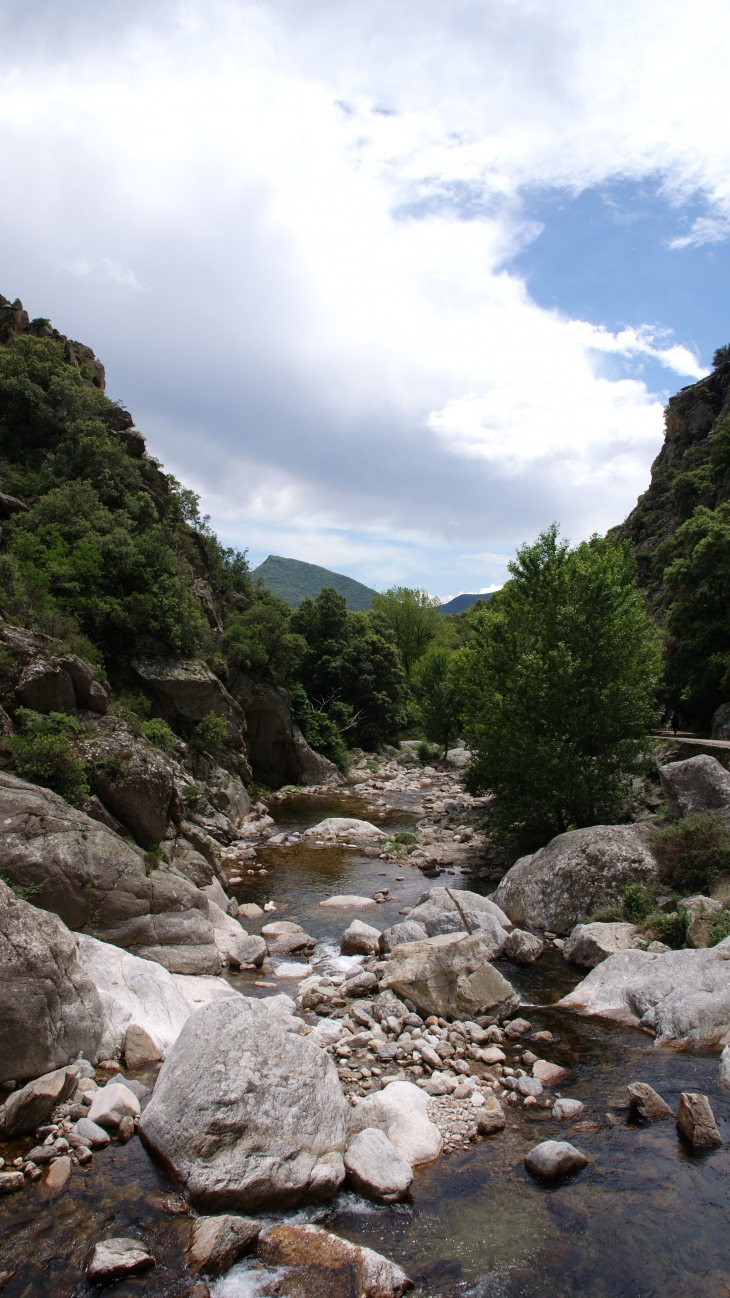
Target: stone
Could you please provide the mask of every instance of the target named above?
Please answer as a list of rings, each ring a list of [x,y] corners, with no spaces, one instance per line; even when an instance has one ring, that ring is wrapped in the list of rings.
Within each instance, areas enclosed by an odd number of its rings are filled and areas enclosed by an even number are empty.
[[[410,1164],[402,1158],[392,1143],[379,1127],[369,1127],[360,1131],[354,1138],[345,1152],[344,1163],[351,1184],[356,1191],[383,1203],[396,1202],[406,1198],[413,1179],[413,1174]]]
[[[724,828],[730,830],[730,773],[713,757],[703,754],[683,761],[670,763],[660,768],[659,774],[670,816],[675,819],[691,814],[712,814]]]
[[[659,954],[638,950],[619,951],[594,968],[574,990],[557,1003],[558,1007],[586,1015],[611,1019],[648,1032],[656,1037],[657,1044],[683,1049],[699,1049],[723,1042],[730,1022],[730,937],[706,950],[678,950]]]
[[[559,1121],[574,1121],[580,1117],[585,1111],[586,1107],[584,1103],[574,1098],[562,1097],[555,1100],[552,1109],[552,1116]]]
[[[136,1097],[140,1101],[152,1092],[152,1087],[147,1086],[143,1083],[136,1080],[127,1078],[124,1074],[119,1071],[111,1074],[107,1082],[107,1086],[111,1083],[118,1083],[127,1087]]]
[[[525,1097],[532,1096],[536,1098],[542,1095],[543,1089],[543,1085],[539,1078],[524,1075],[516,1078],[516,1084],[515,1088],[519,1094]]]
[[[104,1032],[99,1045],[100,1058],[108,1058],[122,1052],[129,1027],[134,1024],[145,1032],[163,1057],[172,1045],[192,1011],[211,1000],[235,997],[239,995],[224,979],[171,973],[161,965],[80,933],[76,939],[80,966],[90,985],[94,987],[100,1001],[98,1018]]]
[[[72,932],[90,926],[115,945],[134,948],[136,954],[145,954],[181,971],[220,973],[220,963],[207,914],[207,898],[188,879],[159,868],[148,871],[142,850],[126,842],[100,822],[75,809],[54,793],[0,770],[0,849],[4,876],[12,885],[38,887],[36,906],[55,913]]]
[[[618,922],[595,922],[586,924],[579,924],[573,929],[565,943],[563,954],[567,961],[586,968],[593,968],[618,950],[631,949],[639,930],[633,924]]]
[[[121,1237],[98,1242],[94,1247],[86,1271],[86,1278],[93,1282],[108,1282],[145,1271],[154,1265],[154,1259],[138,1239]]]
[[[523,1018],[515,1018],[503,1024],[502,1030],[507,1037],[511,1040],[516,1040],[531,1031],[531,1023]]]
[[[263,926],[261,932],[263,937],[267,938],[274,937],[278,937],[289,934],[304,933],[302,926],[289,921],[275,921]]]
[[[190,1016],[167,1057],[138,1128],[145,1143],[185,1185],[193,1202],[201,1208],[252,1211],[293,1207],[308,1199],[318,1201],[332,1197],[344,1178],[343,1154],[349,1129],[350,1108],[329,1055],[304,1037],[286,1032],[260,1001],[240,997],[213,1002]]]
[[[490,1065],[498,1063],[504,1063],[507,1057],[503,1051],[498,1046],[487,1046],[482,1049],[481,1054],[481,1059],[483,1063]]]
[[[202,1273],[215,1277],[228,1270],[238,1258],[250,1250],[255,1244],[262,1228],[262,1223],[245,1217],[224,1214],[219,1216],[206,1216],[197,1218],[192,1225],[192,1232],[186,1260],[189,1270],[194,1274]]]
[[[12,1193],[22,1189],[25,1183],[25,1178],[22,1171],[0,1171],[0,1195]]]
[[[122,1083],[109,1082],[106,1086],[96,1092],[88,1116],[89,1120],[105,1128],[117,1128],[123,1117],[139,1117],[141,1111],[139,1101],[132,1091]]]
[[[137,1070],[148,1064],[161,1061],[163,1056],[161,1051],[144,1027],[136,1023],[129,1023],[124,1034],[123,1052],[126,1065],[130,1070]]]
[[[302,838],[306,840],[337,840],[375,842],[386,839],[386,833],[368,821],[344,817],[329,817],[304,831]]]
[[[18,705],[41,713],[73,711],[77,705],[72,681],[68,673],[59,666],[42,658],[31,660],[23,669],[15,689],[15,696]]]
[[[74,938],[59,918],[16,897],[12,890],[0,880],[0,1082],[44,1075],[70,1062],[81,1053],[95,1061],[102,1035],[103,1012],[101,1002],[92,982],[81,966]]]
[[[259,1256],[273,1266],[291,1268],[298,1292],[309,1298],[341,1298],[345,1295],[355,1295],[359,1298],[398,1298],[414,1285],[401,1268],[375,1251],[340,1238],[317,1226],[306,1224],[281,1223],[264,1230],[259,1239]]]
[[[351,894],[346,895],[337,895],[326,899],[319,903],[321,907],[337,909],[361,909],[378,904],[371,897],[367,897]]]
[[[226,817],[234,828],[239,828],[251,810],[251,799],[239,776],[219,766],[208,775],[206,782],[209,801]]]
[[[723,910],[723,903],[711,897],[696,895],[679,900],[677,904],[677,909],[686,912],[689,920],[686,938],[687,945],[695,949],[707,948],[710,944],[710,932],[716,916]]]
[[[428,1081],[425,1088],[427,1095],[438,1096],[452,1093],[458,1084],[455,1078],[451,1078],[444,1073],[439,1071],[434,1071]]]
[[[409,919],[404,922],[391,926],[380,934],[379,943],[380,952],[384,954],[391,952],[397,946],[407,942],[423,941],[428,936],[426,929],[420,924]]]
[[[211,712],[225,720],[228,726],[228,741],[235,747],[242,746],[247,727],[243,709],[203,661],[139,656],[131,659],[131,666],[146,688],[155,698],[161,710],[173,721],[198,722]]]
[[[486,1017],[497,1023],[515,1010],[519,999],[508,981],[489,963],[494,949],[490,935],[444,934],[424,941],[396,946],[380,985],[412,1001],[422,1015],[468,1019]]]
[[[74,1132],[83,1139],[84,1144],[91,1149],[97,1149],[106,1147],[110,1142],[110,1137],[107,1131],[97,1124],[88,1118],[81,1118],[75,1123]]]
[[[393,1081],[385,1089],[370,1095],[358,1103],[351,1116],[352,1131],[356,1133],[367,1128],[377,1127],[384,1133],[401,1158],[412,1167],[418,1166],[435,1160],[441,1152],[443,1144],[442,1138],[437,1126],[428,1118],[428,1102],[424,1091],[410,1082]]]
[[[215,943],[221,962],[236,969],[246,965],[262,965],[268,947],[265,939],[256,935],[249,936],[238,921],[227,914],[214,902],[208,899],[208,915],[213,931]]]
[[[245,919],[256,919],[264,913],[263,909],[255,903],[240,903],[238,911],[238,916]]]
[[[678,1132],[693,1149],[706,1150],[717,1148],[724,1144],[717,1128],[713,1112],[707,1096],[696,1093],[684,1092],[680,1094],[676,1121]]]
[[[92,790],[104,807],[144,849],[164,840],[170,820],[180,824],[184,808],[177,790],[174,765],[167,755],[144,738],[133,734],[126,723],[116,716],[106,716],[97,723],[93,735],[78,744],[79,755],[87,762],[88,779]]]
[[[651,1086],[645,1083],[638,1082],[629,1084],[627,1088],[630,1108],[640,1117],[649,1121],[655,1121],[674,1116],[673,1110]]]
[[[374,991],[378,985],[376,974],[370,971],[364,971],[346,980],[344,990],[348,996],[355,996],[359,997]]]
[[[78,1072],[72,1065],[43,1075],[10,1094],[0,1109],[0,1136],[7,1140],[32,1132],[45,1121],[53,1108],[73,1094],[78,1080]]]
[[[477,1117],[477,1131],[484,1136],[493,1135],[503,1130],[506,1124],[505,1115],[501,1105],[495,1096],[487,1094],[484,1098],[484,1104],[479,1110]]]
[[[568,1175],[585,1167],[589,1161],[585,1155],[568,1142],[549,1140],[537,1145],[528,1153],[524,1160],[525,1167],[530,1174],[538,1178],[553,1179]]]
[[[268,954],[272,957],[278,956],[295,955],[305,956],[313,951],[316,945],[316,940],[303,931],[284,934],[268,940]]]
[[[431,889],[422,895],[417,906],[409,912],[409,922],[417,922],[425,928],[429,937],[447,933],[481,933],[491,938],[496,956],[502,952],[506,940],[507,930],[513,926],[505,913],[491,901],[479,894],[464,890],[440,887]]]
[[[539,936],[520,929],[515,928],[507,935],[502,952],[503,958],[509,959],[520,965],[533,964],[543,953],[545,944]]]
[[[657,865],[646,843],[651,829],[642,825],[617,825],[613,826],[594,826],[561,834],[533,855],[521,858],[505,875],[495,892],[495,901],[515,924],[563,936],[602,907],[621,904],[625,888],[632,882],[655,883],[657,876]]]
[[[374,955],[379,953],[380,947],[381,931],[358,920],[353,920],[349,926],[342,935],[340,941],[340,950],[343,955],[353,955],[357,954]]]
[[[721,1053],[718,1069],[718,1080],[723,1087],[730,1089],[730,1045],[726,1045]]]
[[[281,979],[297,979],[302,980],[310,975],[311,970],[308,965],[300,963],[282,963],[275,968],[274,973],[274,977]]]
[[[562,1082],[569,1076],[569,1070],[546,1060],[538,1059],[532,1066],[532,1073],[533,1077],[539,1079],[543,1085],[551,1087],[559,1085]]]
[[[67,1155],[61,1155],[49,1167],[42,1186],[42,1198],[48,1200],[55,1198],[66,1188],[71,1175],[72,1165],[71,1158]]]

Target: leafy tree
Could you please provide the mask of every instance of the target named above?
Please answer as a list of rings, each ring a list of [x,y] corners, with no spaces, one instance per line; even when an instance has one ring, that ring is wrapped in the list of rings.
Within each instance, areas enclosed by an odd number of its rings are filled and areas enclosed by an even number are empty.
[[[229,664],[244,671],[271,671],[277,679],[286,680],[295,670],[307,648],[305,639],[291,630],[291,610],[284,602],[262,587],[256,594],[256,600],[247,610],[230,615],[226,622],[223,645]]]
[[[632,548],[595,537],[571,550],[554,525],[531,546],[523,547],[510,567],[512,578],[473,619],[474,635],[460,655],[464,699],[465,735],[475,756],[466,780],[471,791],[495,794],[493,821],[497,830],[518,832],[536,844],[570,827],[589,825],[616,816],[630,788],[631,777],[641,769],[641,753],[656,713],[655,698],[660,669],[659,639],[635,585]]]
[[[461,719],[461,695],[456,656],[447,649],[437,645],[431,647],[416,667],[414,685],[420,718],[426,738],[442,745],[445,756],[451,740],[457,734]]]
[[[289,691],[292,714],[309,744],[318,752],[330,759],[343,772],[347,771],[349,762],[347,746],[335,720],[324,712],[314,708],[308,698],[301,682],[294,682]]]
[[[713,368],[717,368],[722,365],[730,361],[730,344],[726,344],[716,349],[714,353],[712,362]]]
[[[409,676],[414,666],[424,654],[429,644],[437,634],[442,616],[438,611],[439,601],[424,590],[404,587],[392,587],[383,594],[373,598],[372,609],[376,622],[379,617],[390,631],[400,654],[407,675]]]

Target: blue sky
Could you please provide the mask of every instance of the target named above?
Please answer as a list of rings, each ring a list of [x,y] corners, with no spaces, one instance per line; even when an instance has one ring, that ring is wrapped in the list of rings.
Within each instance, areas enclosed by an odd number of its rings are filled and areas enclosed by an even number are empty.
[[[730,11],[716,0],[562,0],[538,7],[530,0],[246,0],[87,0],[11,0],[0,9],[0,290],[95,349],[107,366],[109,393],[131,409],[152,453],[198,493],[221,537],[261,561],[270,551],[323,564],[375,586],[418,584],[443,597],[500,584],[511,553],[555,519],[574,541],[622,520],[644,488],[661,441],[665,398],[706,371],[715,346],[730,339],[726,308],[730,213],[730,83],[726,69]]]

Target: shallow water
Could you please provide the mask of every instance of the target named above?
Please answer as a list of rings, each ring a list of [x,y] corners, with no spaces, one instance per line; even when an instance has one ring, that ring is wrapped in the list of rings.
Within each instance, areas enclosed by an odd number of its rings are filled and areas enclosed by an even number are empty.
[[[577,975],[553,952],[530,969],[500,964],[529,1007],[521,1011],[536,1028],[549,1028],[559,1039],[543,1053],[572,1071],[561,1092],[584,1101],[597,1128],[578,1132],[553,1121],[548,1111],[512,1109],[506,1131],[416,1172],[411,1204],[379,1208],[347,1192],[328,1208],[302,1210],[296,1217],[317,1221],[396,1260],[416,1281],[418,1293],[434,1298],[538,1298],[548,1294],[594,1298],[726,1298],[730,1291],[730,1155],[726,1149],[692,1157],[678,1142],[673,1122],[629,1126],[623,1107],[628,1081],[649,1081],[674,1108],[682,1089],[708,1093],[723,1137],[730,1141],[730,1094],[717,1085],[717,1052],[682,1054],[655,1048],[650,1038],[614,1024],[580,1019],[554,1008],[554,1002],[577,981]],[[191,1281],[184,1271],[183,1252],[189,1224],[177,1187],[164,1176],[135,1139],[96,1155],[91,1170],[74,1169],[69,1190],[45,1204],[37,1185],[0,1200],[0,1271],[16,1272],[2,1288],[3,1298],[83,1298],[99,1291],[85,1282],[82,1271],[92,1243],[108,1235],[132,1234],[143,1239],[158,1261],[154,1271],[103,1290],[120,1298],[181,1296]],[[276,918],[296,918],[319,940],[335,940],[355,915],[385,928],[430,885],[415,867],[365,858],[358,850],[296,846],[262,850],[269,876],[247,880],[235,891],[240,901],[276,902]],[[569,1139],[587,1154],[590,1165],[574,1179],[551,1189],[538,1185],[525,1172],[522,1160],[530,1146],[546,1138]],[[328,815],[365,816],[366,808],[352,797],[290,798],[272,808],[281,829],[302,829]],[[215,1298],[251,1298],[269,1285],[244,1262],[215,1286]],[[354,912],[321,909],[319,900],[335,893],[369,894],[385,885],[394,895],[385,905]],[[230,981],[249,994],[267,995],[263,980],[274,991],[295,991],[296,983],[253,975],[232,975]],[[399,809],[378,822],[388,829],[408,828],[413,818]],[[6,1160],[29,1148],[26,1140],[0,1149]],[[438,880],[459,885],[459,875]]]

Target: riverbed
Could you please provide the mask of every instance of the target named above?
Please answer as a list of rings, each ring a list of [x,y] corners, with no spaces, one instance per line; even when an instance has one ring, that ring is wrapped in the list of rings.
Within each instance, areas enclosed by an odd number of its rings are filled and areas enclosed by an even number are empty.
[[[625,1106],[627,1082],[646,1081],[675,1109],[682,1089],[708,1094],[724,1139],[730,1141],[730,1094],[717,1084],[717,1051],[688,1054],[657,1049],[650,1038],[614,1024],[580,1019],[553,1006],[581,977],[552,949],[535,966],[498,965],[522,996],[521,1015],[557,1038],[544,1055],[572,1070],[560,1093],[582,1100],[588,1107],[577,1130],[553,1120],[549,1110],[510,1108],[505,1132],[444,1156],[416,1172],[411,1203],[380,1207],[345,1191],[330,1205],[295,1213],[386,1255],[406,1269],[424,1298],[523,1298],[580,1295],[584,1298],[715,1298],[730,1295],[730,1155],[726,1147],[705,1155],[690,1155],[679,1142],[673,1122],[631,1125]],[[99,1292],[83,1278],[90,1246],[104,1234],[141,1236],[157,1260],[153,1272],[106,1287],[115,1298],[177,1298],[193,1283],[183,1267],[189,1210],[176,1185],[163,1175],[136,1137],[95,1156],[90,1170],[75,1169],[67,1190],[52,1202],[43,1202],[41,1183],[0,1200],[0,1290],[4,1298],[85,1298]],[[277,910],[265,918],[294,919],[319,941],[335,944],[353,917],[387,928],[431,885],[408,860],[388,863],[348,847],[298,845],[264,847],[258,854],[268,873],[247,878],[233,890],[240,902],[273,903]],[[589,1157],[588,1167],[574,1179],[553,1187],[538,1186],[524,1170],[523,1156],[538,1140],[569,1139]],[[270,805],[278,829],[294,832],[332,815],[373,816],[353,795],[294,796]],[[247,1298],[287,1288],[244,1262],[214,1285],[214,1298]],[[296,983],[253,972],[230,974],[229,981],[247,995],[296,994]],[[389,900],[365,911],[331,911],[318,905],[329,894],[371,894],[388,887]],[[413,826],[414,816],[405,808],[380,811],[377,822],[390,833]],[[486,891],[457,871],[438,882]],[[26,1141],[0,1147],[7,1160],[28,1147]],[[246,926],[258,932],[264,920]],[[133,1074],[149,1082],[154,1074]]]

